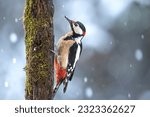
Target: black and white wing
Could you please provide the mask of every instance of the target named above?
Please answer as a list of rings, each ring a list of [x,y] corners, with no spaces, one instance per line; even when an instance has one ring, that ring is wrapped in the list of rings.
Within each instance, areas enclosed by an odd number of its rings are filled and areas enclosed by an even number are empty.
[[[77,61],[78,61],[82,51],[82,43],[78,44],[79,43],[74,43],[71,47],[69,51],[68,63],[67,68],[67,77],[63,83],[64,83],[64,90],[63,90],[65,94],[67,88],[68,82],[69,79],[71,81],[73,76]]]
[[[72,77],[73,76],[77,61],[78,61],[82,51],[82,43],[80,44],[76,43],[75,42],[71,48],[70,47],[68,60],[67,73],[67,79],[71,81]]]

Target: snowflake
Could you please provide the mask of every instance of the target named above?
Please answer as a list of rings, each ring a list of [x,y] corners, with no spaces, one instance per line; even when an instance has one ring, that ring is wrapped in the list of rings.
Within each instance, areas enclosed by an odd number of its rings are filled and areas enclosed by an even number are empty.
[[[85,91],[86,96],[89,98],[91,98],[93,94],[93,92],[92,88],[88,87],[87,87]]]
[[[5,51],[2,49],[0,51],[2,53]]]
[[[141,38],[142,39],[146,38],[145,37],[142,33]]]
[[[86,83],[88,81],[87,77],[84,77],[84,82]]]
[[[18,21],[18,19],[16,17],[15,20],[16,24]]]
[[[132,64],[129,65],[131,69],[133,66]]]
[[[13,58],[12,61],[13,64],[16,64],[16,58]]]
[[[128,94],[128,98],[130,99],[131,98],[131,94],[129,92]]]
[[[7,19],[5,18],[7,17],[3,17],[3,20]]]
[[[10,36],[10,40],[12,43],[16,43],[18,39],[17,35],[15,34],[17,33],[11,33]]]
[[[9,85],[7,81],[5,81],[4,84],[5,87],[7,88]]]
[[[143,58],[143,54],[141,49],[137,49],[135,52],[135,57],[137,61],[141,61]]]

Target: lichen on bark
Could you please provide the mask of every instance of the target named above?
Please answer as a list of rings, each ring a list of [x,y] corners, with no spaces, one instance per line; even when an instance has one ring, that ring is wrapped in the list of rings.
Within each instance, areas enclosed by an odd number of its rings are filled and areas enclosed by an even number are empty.
[[[53,16],[54,10],[53,1],[51,0],[26,0],[26,2],[24,14],[24,20],[25,36],[26,56],[26,81],[25,98],[28,99],[52,99],[53,79],[53,74],[54,76],[53,69],[53,57],[54,57],[50,50],[54,50],[54,44],[53,23]]]

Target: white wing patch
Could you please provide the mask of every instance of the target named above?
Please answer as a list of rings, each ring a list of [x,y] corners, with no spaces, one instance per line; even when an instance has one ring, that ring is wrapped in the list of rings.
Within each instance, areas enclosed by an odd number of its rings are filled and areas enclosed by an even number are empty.
[[[80,44],[77,44],[77,47],[75,55],[74,63],[73,64],[69,64],[68,66],[67,73],[67,77],[70,77],[73,73],[74,70],[76,66],[76,64],[79,59],[81,51],[81,47]]]
[[[73,68],[75,68],[76,62],[79,60],[81,49],[80,45],[78,44],[76,55],[74,63]]]

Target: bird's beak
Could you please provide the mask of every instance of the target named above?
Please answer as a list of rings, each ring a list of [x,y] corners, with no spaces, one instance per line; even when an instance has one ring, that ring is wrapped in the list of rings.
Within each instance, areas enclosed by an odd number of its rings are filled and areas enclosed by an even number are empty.
[[[65,17],[70,24],[71,25],[73,23],[75,23],[75,21],[71,20],[67,17],[65,15]]]

